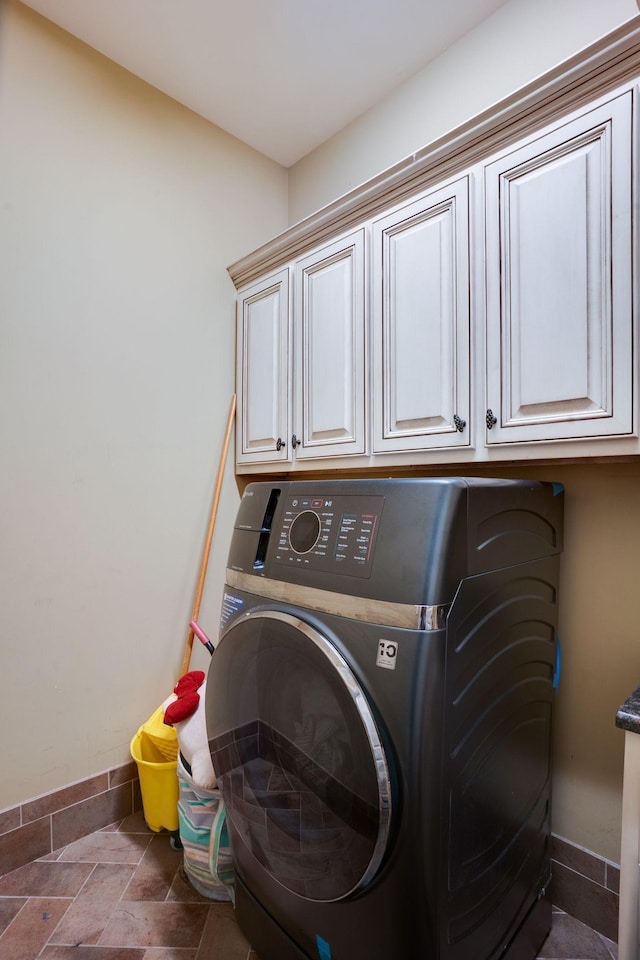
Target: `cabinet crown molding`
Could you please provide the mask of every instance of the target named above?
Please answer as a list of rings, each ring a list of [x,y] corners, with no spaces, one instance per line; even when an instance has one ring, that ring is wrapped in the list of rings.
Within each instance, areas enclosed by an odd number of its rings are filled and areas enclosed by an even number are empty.
[[[229,274],[237,290],[282,266],[315,246],[348,230],[393,204],[444,180],[550,122],[629,81],[640,75],[640,14],[615,30],[476,116],[385,171],[295,224],[272,240],[228,267]]]

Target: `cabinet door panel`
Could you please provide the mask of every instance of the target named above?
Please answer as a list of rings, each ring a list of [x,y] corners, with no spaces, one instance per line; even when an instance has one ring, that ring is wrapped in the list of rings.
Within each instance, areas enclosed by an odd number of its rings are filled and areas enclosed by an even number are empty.
[[[487,443],[573,438],[631,433],[632,427],[631,166],[631,95],[624,95],[486,166],[487,242],[487,404],[498,421],[487,435]]]
[[[373,265],[374,452],[381,452],[469,444],[469,429],[458,430],[454,417],[469,422],[469,313],[468,186],[466,178],[391,213],[373,224]]]
[[[300,261],[296,268],[296,421],[292,427],[301,441],[295,452],[297,458],[355,454],[365,452],[365,388],[364,233],[359,231],[349,237],[330,245]]]
[[[240,391],[238,405],[237,462],[265,462],[286,460],[290,457],[289,430],[289,272],[285,270],[245,292],[239,301],[238,320],[238,350]]]

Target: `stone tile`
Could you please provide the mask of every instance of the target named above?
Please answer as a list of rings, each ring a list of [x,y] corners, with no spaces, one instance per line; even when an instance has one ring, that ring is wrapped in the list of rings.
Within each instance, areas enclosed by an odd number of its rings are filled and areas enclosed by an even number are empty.
[[[124,943],[133,946],[187,948],[193,949],[199,945],[207,917],[208,906],[199,904],[140,902],[121,901],[120,905],[114,912],[100,940],[100,945],[113,946]]]
[[[108,823],[123,819],[133,812],[130,785],[125,784],[82,801],[57,812],[52,815],[52,832],[54,848],[68,845],[79,838],[99,829]]]
[[[139,810],[122,820],[119,829],[121,832],[130,833],[145,833],[152,836],[154,832],[150,830],[146,823],[142,810]]]
[[[21,826],[21,818],[20,807],[16,807],[0,812],[0,835],[7,832],[14,830]]]
[[[75,902],[80,906],[92,903],[115,904],[121,899],[135,870],[135,866],[130,864],[114,863],[99,863],[95,867],[91,875],[78,894]]]
[[[16,869],[52,851],[50,818],[47,817],[21,827],[0,836],[0,876]]]
[[[109,786],[114,787],[126,782],[130,782],[138,778],[137,764],[133,760],[109,771]]]
[[[60,860],[99,863],[120,863],[137,864],[142,858],[151,840],[150,835],[96,832],[80,839],[68,845],[61,855]]]
[[[116,821],[101,828],[101,831],[106,832],[144,833],[151,835],[155,832],[149,829],[144,818],[142,811],[137,811],[122,819]]]
[[[60,848],[49,853],[37,859],[42,860],[54,861],[59,859],[64,849],[65,848]]]
[[[605,885],[605,874],[606,862],[590,853],[553,835],[551,845],[551,855],[552,859],[603,886]]]
[[[149,831],[141,812],[130,813],[91,833],[0,878],[0,960],[108,960],[260,960],[237,925],[231,903],[215,903],[201,896],[181,875],[182,853],[171,848],[168,834]],[[614,892],[619,876],[617,867],[604,861],[607,888],[555,860],[552,892],[558,895],[554,909],[552,930],[539,955],[541,960],[617,960],[617,946],[612,938],[617,935],[617,897]],[[589,866],[589,853],[573,861],[577,867]],[[599,925],[599,933],[579,921]],[[556,906],[560,902],[572,915],[568,915]],[[567,844],[572,855],[576,849]]]
[[[233,908],[229,902],[225,904],[213,904],[209,907],[206,925],[197,956],[197,960],[247,960],[250,948],[249,943],[240,929],[236,921]]]
[[[29,822],[58,811],[101,793],[108,789],[109,784],[107,774],[101,774],[68,786],[62,789],[23,804],[22,809],[23,823]]]
[[[539,958],[546,960],[552,958],[566,960],[611,960],[611,955],[601,937],[583,923],[566,914],[555,914],[553,918],[553,922],[551,932],[539,954]]]
[[[168,834],[157,834],[152,837],[148,847],[130,882],[124,894],[124,899],[130,901],[138,901],[142,900],[161,901],[165,900],[171,889],[173,881],[183,861],[183,851],[175,850],[170,846]]]
[[[618,923],[618,896],[604,887],[573,871],[556,863],[553,868],[553,876],[548,892],[553,903],[557,904],[575,919],[589,925],[592,929],[615,941]],[[566,960],[571,960],[568,954]]]
[[[13,920],[27,900],[23,898],[1,898],[0,901],[0,936]]]
[[[612,864],[606,863],[605,887],[615,893],[619,894],[620,888],[620,868]]]
[[[611,960],[618,960],[618,944],[600,934],[599,935],[602,940],[610,954]]]
[[[182,866],[176,873],[170,890],[167,896],[167,901],[188,902],[197,902],[210,904],[211,900],[200,893],[194,888],[188,879]]]
[[[26,865],[0,878],[0,896],[48,897],[53,896],[72,898],[78,894],[93,869],[93,863],[63,863],[59,861],[54,862],[39,860]]]
[[[144,949],[125,947],[100,947],[77,945],[79,946],[68,946],[48,945],[40,955],[39,960],[144,960],[145,953]]]
[[[144,954],[143,960],[196,960],[197,949],[167,948],[147,948]]]
[[[25,904],[10,926],[6,929],[0,938],[0,957],[12,960],[34,960],[48,941],[59,921],[72,901],[68,899],[58,898],[31,898]]]
[[[134,867],[127,864],[98,864],[51,937],[51,943],[74,945],[79,943],[86,944],[97,944],[132,875]]]

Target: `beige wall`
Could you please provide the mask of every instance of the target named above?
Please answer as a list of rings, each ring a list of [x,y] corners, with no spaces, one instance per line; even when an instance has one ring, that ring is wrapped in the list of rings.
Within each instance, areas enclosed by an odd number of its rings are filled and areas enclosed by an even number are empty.
[[[233,377],[233,289],[224,267],[286,227],[287,181],[283,170],[143,84],[12,0],[4,0],[0,56],[0,643],[4,692],[0,709],[6,775],[0,783],[0,809],[126,760],[130,736],[169,691],[179,668]],[[614,728],[615,709],[640,680],[640,591],[636,586],[640,529],[640,464],[504,468],[500,474],[538,476],[566,483],[566,548],[562,564],[561,630],[565,666],[556,710],[554,830],[615,862],[618,858],[623,734]],[[634,0],[510,0],[500,12],[403,88],[289,171],[293,221],[392,164],[637,12]],[[216,633],[224,562],[237,493],[229,463],[201,617],[204,628]],[[206,665],[205,651],[195,650],[194,666]]]
[[[622,765],[624,734],[614,726],[616,710],[640,682],[640,591],[637,584],[640,560],[640,463],[574,466],[535,472],[549,476],[553,473],[566,485],[566,544],[561,569],[560,633],[564,658],[556,721],[554,775],[554,829],[561,835],[618,863],[620,858],[620,832]]]
[[[179,671],[234,376],[234,290],[225,265],[286,227],[287,172],[90,50],[13,0],[4,0],[0,28],[0,648],[2,669],[0,809],[59,787],[129,759],[129,741],[138,726],[171,691]],[[226,550],[238,496],[231,468],[226,478],[201,616],[202,627],[216,635]],[[207,653],[197,644],[193,665],[206,663]]]
[[[638,13],[636,0],[509,0],[499,10],[385,99],[292,167],[289,172],[289,220],[294,223],[419,150],[515,91]]]

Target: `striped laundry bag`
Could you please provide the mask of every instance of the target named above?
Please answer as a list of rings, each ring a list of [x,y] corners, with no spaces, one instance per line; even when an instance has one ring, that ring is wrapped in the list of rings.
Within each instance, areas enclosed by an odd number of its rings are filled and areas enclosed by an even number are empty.
[[[221,901],[234,901],[234,876],[224,802],[219,789],[208,790],[197,785],[187,771],[179,755],[177,765],[179,788],[178,813],[180,838],[184,853],[184,868],[190,882],[197,891],[209,899]]]

